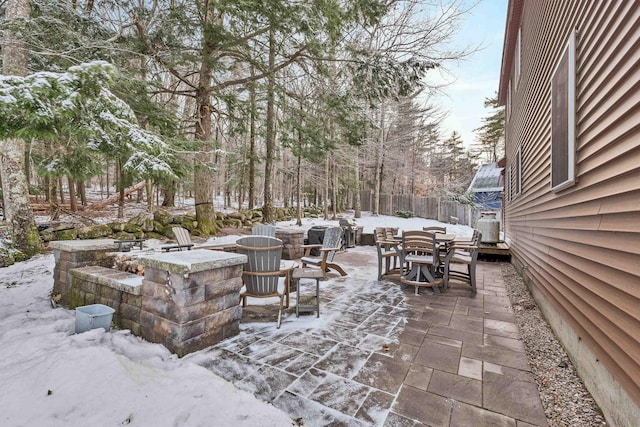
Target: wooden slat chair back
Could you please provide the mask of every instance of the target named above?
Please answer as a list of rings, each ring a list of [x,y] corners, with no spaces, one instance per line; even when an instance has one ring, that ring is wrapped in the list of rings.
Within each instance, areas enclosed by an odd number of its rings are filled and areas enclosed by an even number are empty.
[[[272,225],[263,225],[259,224],[261,225],[255,225],[252,227],[251,234],[261,236],[276,237],[276,227]]]
[[[237,252],[246,255],[248,259],[244,266],[242,278],[246,289],[241,295],[243,306],[246,306],[246,298],[251,297],[258,298],[279,297],[280,301],[277,323],[278,329],[281,324],[284,299],[284,292],[280,293],[278,289],[279,279],[281,275],[280,270],[280,265],[283,245],[281,240],[273,237],[265,236],[246,236],[237,240]]]
[[[191,240],[189,233],[189,231],[181,227],[172,227],[172,231],[175,237],[177,244],[175,245],[163,246],[160,248],[164,251],[168,251],[176,249],[181,251],[184,250],[190,250],[194,245]]]
[[[329,269],[335,270],[344,277],[348,274],[339,265],[333,262],[335,254],[341,247],[342,243],[343,231],[341,227],[328,227],[325,231],[322,245],[302,245],[305,250],[305,256],[301,257],[302,266],[304,267],[308,265],[319,266],[325,274]],[[311,257],[310,252],[312,248],[320,248],[320,257]]]
[[[469,242],[461,241],[454,241],[449,245],[449,249],[445,258],[444,265],[444,286],[447,287],[449,282],[452,278],[461,280],[469,283],[471,287],[472,295],[475,295],[477,291],[476,272],[476,268],[478,253],[478,249],[482,235],[478,230],[474,230],[473,240]],[[451,268],[454,264],[466,265],[466,271],[455,270]]]
[[[418,293],[417,289],[422,286],[431,287],[435,290],[444,282],[440,279],[436,279],[436,273],[439,263],[439,258],[438,245],[435,238],[435,233],[428,231],[404,231],[402,241],[402,255],[401,264],[411,266],[402,272],[401,281],[406,284],[411,285],[416,287],[416,294]]]
[[[375,227],[375,239],[378,258],[378,280],[382,280],[383,276],[392,274],[399,273],[398,262],[399,253],[398,251],[399,241],[393,239],[393,232],[391,228]]]

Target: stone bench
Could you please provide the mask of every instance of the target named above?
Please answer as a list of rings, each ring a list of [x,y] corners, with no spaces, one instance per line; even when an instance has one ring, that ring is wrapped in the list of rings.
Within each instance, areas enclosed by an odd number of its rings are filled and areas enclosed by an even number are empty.
[[[131,330],[134,335],[140,335],[140,313],[142,302],[142,287],[143,277],[133,274],[101,266],[88,266],[69,270],[71,281],[69,296],[69,308],[99,303],[116,309],[113,317],[116,327]]]

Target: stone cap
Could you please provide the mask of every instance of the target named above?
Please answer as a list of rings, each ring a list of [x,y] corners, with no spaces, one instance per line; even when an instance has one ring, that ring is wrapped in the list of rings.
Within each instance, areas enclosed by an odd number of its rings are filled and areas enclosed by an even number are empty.
[[[281,227],[276,228],[276,234],[300,234],[305,232],[304,228],[298,227],[292,227],[294,226],[287,228],[279,228]]]
[[[107,249],[116,250],[116,245],[113,239],[89,239],[85,240],[69,240],[49,241],[49,248],[72,252],[95,251],[98,250],[109,250]]]
[[[142,295],[142,283],[143,277],[131,273],[99,266],[86,266],[69,270],[70,274],[74,277],[85,280],[91,281],[121,291],[136,295]]]
[[[184,274],[193,273],[221,268],[230,266],[246,264],[247,260],[246,255],[211,250],[195,249],[196,250],[166,252],[149,255],[140,256],[137,260],[139,264],[153,268],[179,274]]]

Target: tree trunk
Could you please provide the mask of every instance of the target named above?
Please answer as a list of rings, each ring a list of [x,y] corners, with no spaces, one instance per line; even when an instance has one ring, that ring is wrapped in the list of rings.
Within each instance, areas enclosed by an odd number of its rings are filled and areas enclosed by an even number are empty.
[[[381,179],[381,175],[380,171],[382,166],[382,160],[384,145],[384,134],[385,106],[384,101],[381,105],[380,116],[380,128],[378,138],[378,143],[376,149],[376,166],[375,170],[374,199],[374,215],[379,215],[380,207],[380,197]]]
[[[0,142],[0,172],[2,176],[2,180],[4,203],[4,214],[8,221],[14,247],[22,252],[25,256],[30,257],[43,250],[42,243],[35,222],[34,216],[29,204],[28,188],[24,170],[25,142],[19,139],[8,139]],[[26,75],[27,67],[27,51],[23,42],[14,35],[9,28],[5,28],[2,50],[4,75]],[[8,0],[6,3],[5,20],[10,21],[14,19],[26,19],[30,17],[31,4],[30,0]]]
[[[296,223],[299,227],[302,225],[301,217],[302,218],[301,195],[301,161],[302,143],[302,139],[300,131],[298,129],[298,149],[299,149],[297,158],[296,175],[296,180],[297,208],[297,219]]]
[[[125,178],[120,159],[117,162],[117,169],[118,177],[117,184],[119,197],[118,202],[118,209],[117,218],[122,219],[124,218],[125,191]]]
[[[354,197],[355,197],[354,204],[355,213],[354,214],[354,218],[361,218],[361,190],[360,179],[359,156],[359,149],[360,148],[356,147],[355,164],[355,177],[356,189]]]
[[[84,180],[79,180],[81,181],[77,181],[77,191],[80,197],[82,207],[87,205],[86,193],[85,182]]]
[[[322,202],[324,206],[324,220],[328,220],[329,216],[328,215],[329,185],[330,185],[329,170],[329,158],[328,153],[325,158],[325,179],[323,193],[323,200]]]
[[[267,98],[266,131],[266,151],[265,164],[264,187],[264,196],[263,215],[265,223],[270,223],[274,221],[273,184],[273,175],[275,155],[275,73],[271,72],[267,78]],[[271,28],[269,34],[269,70],[273,70],[275,66],[275,30]]]
[[[335,160],[335,156],[332,154],[331,156],[332,160],[333,172],[332,176],[333,180],[332,184],[333,188],[332,215],[332,219],[336,220],[338,209],[339,209],[338,204],[338,189],[339,185],[337,169],[337,165]]]
[[[145,189],[147,196],[147,212],[152,213],[153,211],[153,189],[154,191],[153,181],[151,178],[147,178],[145,182]],[[172,207],[173,205],[173,198],[172,200]],[[174,193],[174,198],[175,196],[175,191]]]
[[[178,183],[174,181],[172,181],[169,186],[163,188],[162,192],[163,196],[163,200],[161,206],[166,207],[175,207],[175,187]]]
[[[252,82],[249,87],[250,103],[250,118],[249,161],[248,206],[249,210],[253,209],[255,204],[255,188],[256,166],[256,146],[255,139],[256,133],[255,122],[256,110],[257,106],[256,103],[255,84]],[[251,74],[254,75],[254,68],[251,66]]]
[[[60,176],[56,179],[58,179],[58,183],[59,195],[60,203],[63,204],[65,203],[64,193],[63,186],[63,181],[62,176]]]
[[[202,236],[209,236],[217,231],[213,201],[213,177],[211,171],[213,164],[213,147],[211,138],[212,130],[212,109],[210,104],[211,84],[213,73],[208,58],[215,52],[217,40],[211,38],[215,35],[209,31],[205,31],[202,43],[202,57],[196,94],[197,117],[195,129],[195,139],[202,142],[200,150],[195,160],[194,171],[194,189],[196,218],[198,226],[198,230]],[[207,6],[205,25],[213,21],[214,17],[214,2]],[[220,21],[224,18],[221,14],[214,18]]]
[[[73,212],[77,212],[77,202],[75,188],[75,183],[73,179],[69,176],[67,176],[68,185],[69,189],[70,209]]]

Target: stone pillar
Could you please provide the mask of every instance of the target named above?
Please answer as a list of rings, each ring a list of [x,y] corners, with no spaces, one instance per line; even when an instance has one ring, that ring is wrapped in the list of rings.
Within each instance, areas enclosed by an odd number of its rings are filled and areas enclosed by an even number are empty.
[[[276,237],[283,241],[283,246],[282,259],[292,260],[301,258],[304,254],[304,250],[302,246],[304,243],[304,230],[300,229],[276,229]]]
[[[90,265],[97,265],[105,267],[112,267],[113,263],[113,257],[107,255],[107,252],[113,252],[116,248],[113,239],[98,239],[94,240],[83,240],[53,241],[49,242],[49,247],[53,249],[55,261],[54,274],[54,284],[52,294],[53,296],[60,295],[59,303],[65,306],[69,306],[69,296],[71,285],[71,277],[69,270]]]
[[[148,341],[163,344],[171,351],[181,356],[210,346],[222,340],[239,333],[239,325],[242,312],[239,295],[242,284],[242,269],[248,258],[244,255],[219,251],[198,250],[159,253],[140,257],[138,262],[145,266],[145,274],[142,286],[142,305],[140,315],[141,337]]]

